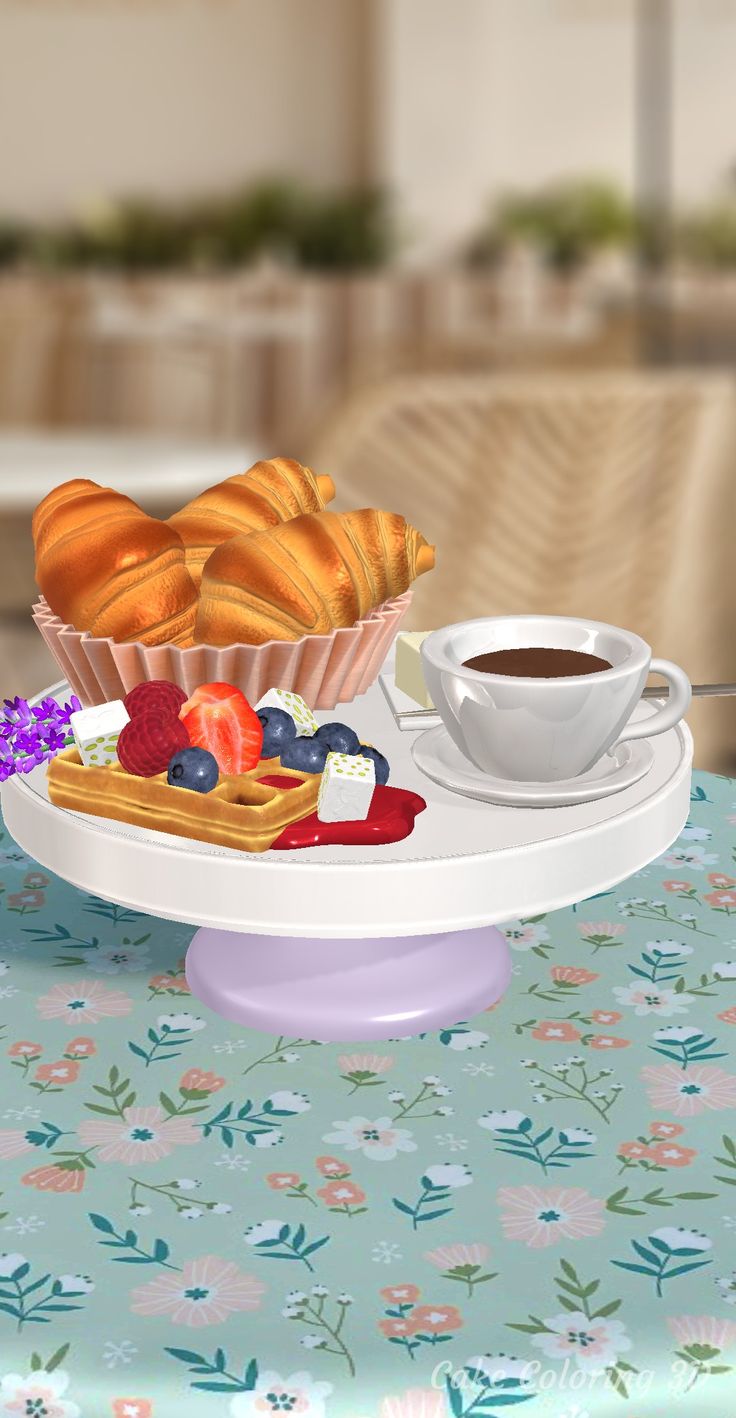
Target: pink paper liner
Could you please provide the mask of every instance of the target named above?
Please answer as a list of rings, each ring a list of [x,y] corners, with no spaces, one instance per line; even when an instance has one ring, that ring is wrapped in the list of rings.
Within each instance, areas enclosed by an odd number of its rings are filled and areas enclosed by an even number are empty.
[[[260,646],[237,644],[225,647],[195,646],[184,649],[170,645],[148,647],[139,642],[123,644],[76,630],[53,614],[43,597],[33,607],[33,619],[71,689],[86,707],[121,698],[138,683],[160,678],[176,683],[190,695],[202,683],[220,681],[236,685],[253,704],[273,686],[299,693],[313,709],[331,709],[366,692],[376,678],[411,603],[411,590],[377,608],[350,628],[338,629],[326,635],[305,636],[294,642],[272,641]]]

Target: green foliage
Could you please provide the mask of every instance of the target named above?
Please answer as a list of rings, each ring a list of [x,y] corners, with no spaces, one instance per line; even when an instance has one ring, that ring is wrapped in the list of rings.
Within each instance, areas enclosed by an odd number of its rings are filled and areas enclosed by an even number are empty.
[[[682,254],[698,265],[723,270],[736,268],[736,198],[727,198],[719,200],[698,212],[694,212],[680,222],[676,240],[677,247]]]
[[[0,268],[24,261],[51,270],[95,268],[136,272],[181,269],[231,269],[246,265],[266,253],[302,268],[320,270],[347,270],[378,267],[389,259],[395,247],[394,227],[386,196],[378,190],[319,192],[285,180],[264,180],[222,197],[166,207],[146,198],[132,198],[117,204],[106,204],[70,223],[31,231],[0,219]]]
[[[535,191],[509,193],[497,203],[483,231],[478,234],[468,251],[469,258],[477,264],[485,255],[495,259],[511,241],[522,240],[538,246],[549,264],[561,270],[572,269],[594,251],[607,246],[630,244],[634,237],[635,219],[631,204],[615,183],[602,178],[589,177],[562,180]]]

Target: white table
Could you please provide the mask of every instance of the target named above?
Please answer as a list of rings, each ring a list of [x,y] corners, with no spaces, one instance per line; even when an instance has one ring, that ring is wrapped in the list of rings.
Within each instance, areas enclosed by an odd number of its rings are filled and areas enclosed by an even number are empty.
[[[643,781],[596,803],[541,809],[497,807],[453,794],[425,778],[412,763],[411,735],[398,731],[378,683],[344,709],[341,717],[388,756],[392,784],[419,792],[427,804],[408,839],[376,848],[339,847],[247,854],[61,809],[49,802],[44,768],[6,781],[1,792],[6,825],[19,844],[42,864],[81,889],[151,914],[199,926],[187,955],[187,977],[194,994],[225,1017],[271,1032],[289,1032],[321,1039],[378,1039],[436,1028],[466,1018],[497,1000],[509,985],[510,965],[507,943],[495,924],[560,908],[604,890],[633,874],[674,842],[688,817],[693,744],[686,724],[652,739],[654,765]],[[641,701],[635,716],[653,714],[657,702]],[[67,687],[56,685],[42,693],[63,697]]]

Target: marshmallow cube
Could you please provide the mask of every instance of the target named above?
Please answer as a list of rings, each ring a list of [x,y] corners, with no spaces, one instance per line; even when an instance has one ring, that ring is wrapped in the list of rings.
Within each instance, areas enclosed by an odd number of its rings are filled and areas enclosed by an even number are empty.
[[[375,786],[375,766],[372,760],[356,755],[352,755],[330,752],[327,756],[320,784],[317,809],[318,820],[325,822],[360,821],[367,819]]]
[[[130,718],[122,700],[117,700],[79,710],[70,715],[70,724],[78,751],[85,766],[109,766],[117,759],[117,743],[119,734]]]
[[[261,708],[276,707],[283,710],[291,716],[296,726],[297,736],[312,736],[319,728],[318,722],[303,698],[293,692],[276,688],[270,688],[254,707],[256,714]]]

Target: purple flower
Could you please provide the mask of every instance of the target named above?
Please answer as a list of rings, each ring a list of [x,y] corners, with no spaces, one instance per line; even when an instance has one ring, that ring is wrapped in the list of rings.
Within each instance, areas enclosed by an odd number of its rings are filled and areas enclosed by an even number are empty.
[[[44,732],[42,738],[43,743],[48,754],[54,754],[60,751],[66,747],[66,736],[53,727]]]
[[[0,759],[0,783],[5,781],[15,773],[15,767],[12,761],[4,759]]]
[[[10,721],[20,725],[26,725],[30,723],[32,717],[30,708],[26,700],[16,696],[13,700],[5,699],[4,704],[6,712],[6,716]]]
[[[57,709],[56,720],[59,727],[68,724],[72,713],[76,712],[82,708],[81,703],[77,696],[73,695],[70,701],[61,708]]]
[[[41,702],[41,704],[33,709],[34,718],[39,721],[50,720],[54,720],[59,712],[59,707],[57,703],[54,699],[49,697]]]
[[[0,740],[11,738],[15,731],[16,727],[17,726],[4,719],[0,721]]]

